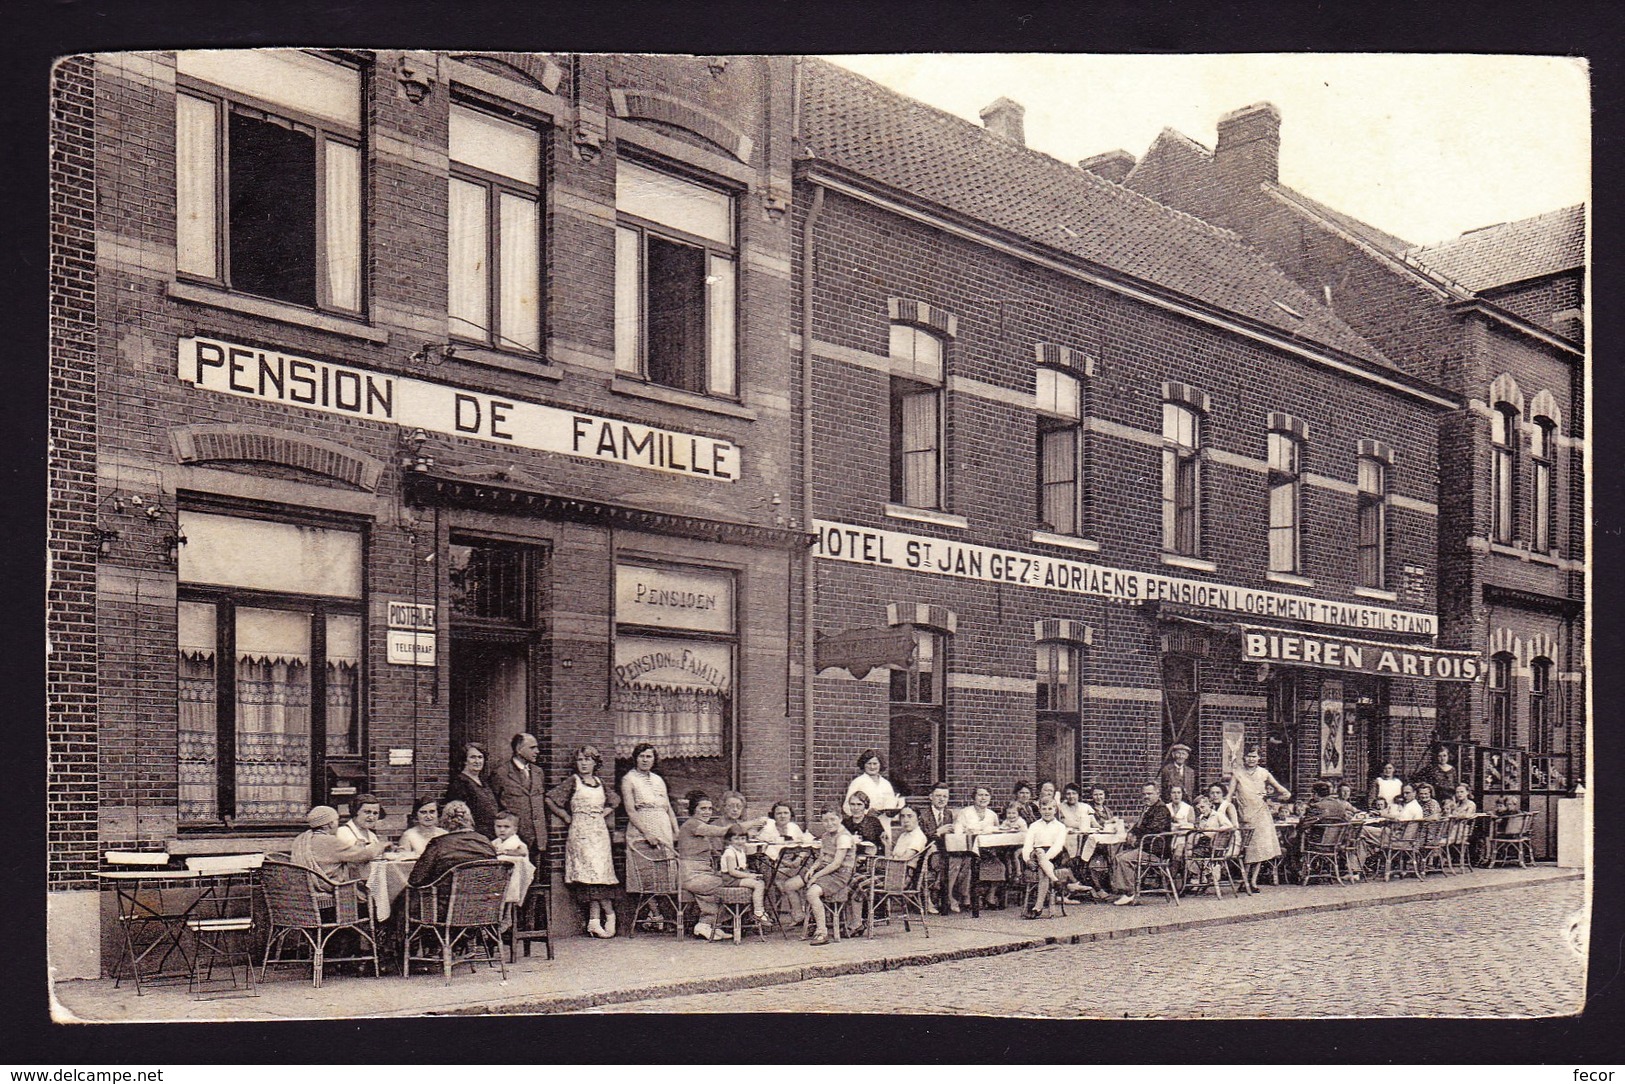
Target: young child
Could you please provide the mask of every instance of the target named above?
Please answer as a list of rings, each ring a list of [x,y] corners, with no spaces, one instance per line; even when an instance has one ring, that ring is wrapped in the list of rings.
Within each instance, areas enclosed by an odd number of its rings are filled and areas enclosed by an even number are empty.
[[[811,944],[816,947],[830,943],[823,903],[823,898],[844,899],[852,874],[856,843],[854,837],[843,828],[841,813],[834,809],[826,809],[820,814],[821,844],[819,856],[806,876],[790,882],[795,885],[805,883],[806,909],[813,923]]]
[[[528,855],[528,848],[523,839],[518,836],[517,831],[518,824],[516,815],[508,812],[502,812],[495,817],[494,824],[495,836],[493,844],[498,855],[513,855],[522,857]]]
[[[730,879],[733,886],[750,888],[752,892],[753,916],[758,923],[764,926],[770,924],[764,908],[765,883],[761,877],[749,870],[747,849],[748,833],[740,824],[729,825],[726,836],[726,846],[720,858],[720,872],[726,878]]]

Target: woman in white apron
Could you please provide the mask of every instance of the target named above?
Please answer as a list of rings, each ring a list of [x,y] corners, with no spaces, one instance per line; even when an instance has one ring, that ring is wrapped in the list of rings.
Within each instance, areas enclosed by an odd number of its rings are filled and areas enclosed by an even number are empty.
[[[565,854],[565,880],[588,914],[587,932],[594,937],[613,937],[616,931],[616,915],[613,902],[617,881],[612,860],[609,821],[620,801],[619,795],[606,787],[598,775],[603,757],[595,747],[587,744],[574,753],[575,771],[546,794],[548,808],[568,826]]]

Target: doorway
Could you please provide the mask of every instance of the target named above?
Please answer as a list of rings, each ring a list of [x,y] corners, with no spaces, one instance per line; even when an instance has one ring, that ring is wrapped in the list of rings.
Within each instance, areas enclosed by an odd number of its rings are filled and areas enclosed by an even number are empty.
[[[1298,735],[1299,674],[1291,669],[1278,672],[1271,679],[1265,734],[1264,762],[1267,769],[1274,778],[1290,790],[1298,790],[1299,782],[1296,777]]]
[[[530,729],[529,649],[527,643],[508,640],[458,637],[454,632],[451,647],[450,672],[450,725],[452,773],[461,768],[461,750],[467,742],[478,742],[487,750],[487,770],[505,761],[510,754],[512,736]]]

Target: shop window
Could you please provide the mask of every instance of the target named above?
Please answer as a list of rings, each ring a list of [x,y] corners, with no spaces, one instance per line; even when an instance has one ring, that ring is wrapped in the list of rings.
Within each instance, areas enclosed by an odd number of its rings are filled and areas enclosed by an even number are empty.
[[[943,424],[942,411],[943,341],[922,328],[893,323],[890,330],[889,351],[894,366],[890,394],[891,468],[891,500],[904,506],[927,509],[941,509]]]
[[[1357,464],[1357,513],[1356,546],[1359,583],[1366,588],[1382,589],[1386,583],[1386,513],[1388,497],[1388,466],[1379,458],[1361,455]]]
[[[503,349],[535,353],[541,351],[541,291],[540,182],[541,136],[534,126],[455,103],[451,106],[449,144],[451,166],[448,215],[448,311],[451,335]]]
[[[1533,548],[1540,552],[1550,552],[1556,550],[1555,459],[1554,451],[1556,424],[1549,418],[1537,416],[1531,436],[1531,457],[1533,464]]]
[[[890,670],[890,759],[893,785],[904,795],[924,795],[935,780],[946,773],[945,742],[944,683],[946,668],[944,636],[926,628],[911,627],[915,650],[908,668]]]
[[[1187,556],[1199,556],[1200,508],[1200,458],[1201,418],[1193,407],[1179,402],[1164,402],[1162,424],[1163,447],[1162,460],[1162,500],[1163,548],[1170,553]]]
[[[1510,543],[1514,537],[1516,457],[1514,441],[1518,426],[1518,414],[1509,404],[1496,404],[1491,414],[1492,468],[1491,489],[1491,519],[1492,541]]]
[[[1509,748],[1516,744],[1512,714],[1511,685],[1513,658],[1510,654],[1498,653],[1492,657],[1488,677],[1488,701],[1490,729],[1490,746],[1498,748]]]
[[[363,751],[361,696],[363,539],[360,531],[182,510],[179,524],[188,541],[180,552],[177,616],[178,638],[178,731],[179,819],[185,826],[298,824],[322,790],[328,757],[358,757]],[[244,556],[277,553],[275,562]]]
[[[724,191],[622,159],[617,164],[617,215],[615,318],[616,368],[654,383],[695,393],[726,397],[736,396],[736,320],[737,263],[734,196]]]
[[[1067,643],[1051,642],[1036,644],[1038,770],[1041,777],[1060,785],[1077,779],[1081,729],[1079,648]]]
[[[1531,753],[1545,754],[1554,752],[1553,729],[1554,722],[1551,707],[1551,685],[1552,661],[1545,658],[1538,658],[1532,661],[1530,670],[1529,711],[1529,744]]]
[[[354,313],[362,309],[361,73],[357,68],[305,52],[272,50],[182,51],[177,54],[176,139],[177,272],[237,291],[304,306]]]
[[[1038,519],[1044,530],[1066,535],[1081,534],[1080,506],[1082,486],[1080,381],[1072,374],[1048,367],[1038,367],[1037,372],[1038,452]]]
[[[1269,569],[1276,572],[1295,573],[1300,569],[1302,457],[1303,442],[1288,432],[1272,431],[1268,433],[1269,491],[1268,525]]]
[[[616,756],[628,759],[635,745],[647,741],[656,747],[667,786],[674,799],[696,787],[715,795],[736,783],[737,761],[734,718],[737,635],[734,574],[726,570],[624,561],[616,565],[616,629],[611,680]]]

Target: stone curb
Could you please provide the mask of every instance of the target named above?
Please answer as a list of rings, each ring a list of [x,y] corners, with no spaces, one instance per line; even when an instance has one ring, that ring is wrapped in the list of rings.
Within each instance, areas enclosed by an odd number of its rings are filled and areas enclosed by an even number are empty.
[[[1409,894],[1346,900],[1249,913],[1160,922],[1141,926],[1035,938],[1013,937],[995,944],[953,949],[915,951],[894,956],[837,963],[790,966],[727,976],[664,983],[586,994],[545,997],[527,996],[506,1001],[492,1001],[429,1012],[414,1008],[409,1015],[462,1016],[467,1015],[543,1013],[579,1013],[596,1008],[636,1002],[800,982],[805,980],[877,972],[1051,947],[1184,931],[1215,926],[1425,901],[1583,879],[1583,871],[1536,880],[1465,886]],[[378,1012],[379,1017],[397,1015]]]

